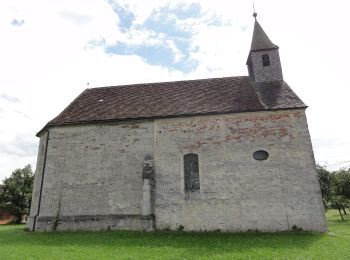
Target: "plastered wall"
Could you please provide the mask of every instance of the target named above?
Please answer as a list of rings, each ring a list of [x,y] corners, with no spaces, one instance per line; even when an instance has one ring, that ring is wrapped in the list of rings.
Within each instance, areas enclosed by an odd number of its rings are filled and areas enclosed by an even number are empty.
[[[316,173],[311,143],[304,110],[299,109],[219,115],[161,119],[149,121],[134,121],[111,124],[98,124],[51,127],[48,145],[40,209],[36,224],[36,230],[97,229],[121,229],[152,230],[153,220],[157,229],[167,229],[240,231],[251,230],[270,231],[291,230],[294,226],[305,230],[326,231],[326,226],[318,181]],[[152,207],[154,216],[142,217],[143,193],[142,164],[146,155],[151,155],[154,159],[155,181],[153,194],[155,199]],[[184,167],[183,156],[188,153],[198,154],[199,164],[200,189],[193,192],[186,192],[184,186]],[[34,186],[32,207],[28,227],[32,229],[34,218],[38,211],[38,202],[45,150],[46,132],[40,138],[38,160]],[[256,161],[251,155],[258,150],[266,150],[269,154],[268,160]]]
[[[185,230],[218,230],[233,231],[256,230],[266,231],[289,230],[294,226],[308,230],[324,231],[326,227],[319,186],[315,169],[313,154],[304,110],[275,111],[235,114],[156,120],[155,125],[155,164],[156,178],[155,207],[156,227],[160,229],[177,229],[183,226]],[[200,191],[185,192],[184,179],[183,154],[194,153],[199,155]],[[269,152],[269,158],[263,162],[253,159],[252,154],[259,149]]]
[[[76,224],[83,229],[88,229],[91,224],[86,220],[86,216],[94,217],[101,220],[101,228],[108,228],[104,227],[100,216],[115,215],[128,215],[132,218],[141,214],[142,204],[142,164],[146,154],[153,154],[153,122],[135,122],[125,124],[109,124],[87,125],[55,127],[49,129],[50,133],[47,155],[40,210],[37,225],[37,229],[51,230],[55,218],[67,218],[75,216],[85,219],[86,224]],[[31,218],[35,215],[37,205],[36,201],[39,196],[39,183],[41,179],[41,162],[43,157],[41,147],[39,152],[37,174],[35,180]],[[74,224],[64,223],[61,227],[75,229]],[[40,143],[44,142],[46,136],[42,135]],[[41,225],[40,219],[44,220]]]

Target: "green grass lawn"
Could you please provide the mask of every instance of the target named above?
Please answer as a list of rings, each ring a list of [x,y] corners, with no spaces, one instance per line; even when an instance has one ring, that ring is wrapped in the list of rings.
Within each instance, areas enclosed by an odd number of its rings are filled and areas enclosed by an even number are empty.
[[[214,233],[157,232],[149,233],[122,231],[90,232],[72,232],[38,233],[24,232],[24,225],[8,225],[0,226],[0,259],[127,259],[338,259],[350,259],[350,215],[346,215],[346,221],[341,221],[336,211],[329,211],[327,215],[329,232],[325,234],[314,234],[302,232],[268,233],[244,233],[236,234]]]

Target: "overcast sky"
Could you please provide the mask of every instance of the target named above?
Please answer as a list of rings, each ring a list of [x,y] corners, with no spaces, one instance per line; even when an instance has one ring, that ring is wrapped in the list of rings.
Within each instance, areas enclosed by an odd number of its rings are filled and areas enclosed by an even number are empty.
[[[79,94],[86,88],[123,84],[230,76],[247,75],[245,63],[249,50],[254,22],[252,15],[252,1],[206,0],[199,1],[151,0],[55,0],[0,0],[0,180],[10,175],[13,170],[29,163],[35,168],[38,143],[39,139],[35,135],[47,122],[57,115]],[[350,38],[349,22],[350,0],[321,1],[280,1],[254,0],[259,22],[272,41],[279,46],[284,79],[309,107],[307,113],[316,161],[330,165],[329,169],[350,165],[340,163],[350,160],[349,86]]]

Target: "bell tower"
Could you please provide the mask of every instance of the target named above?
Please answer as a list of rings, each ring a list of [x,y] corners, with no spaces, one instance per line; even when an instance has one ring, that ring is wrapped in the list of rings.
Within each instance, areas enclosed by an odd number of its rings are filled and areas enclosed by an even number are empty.
[[[249,75],[254,82],[260,82],[283,81],[283,77],[281,64],[279,54],[279,47],[272,42],[264,31],[260,25],[257,20],[257,14],[255,11],[253,15],[255,19],[254,29],[252,38],[251,47],[248,58],[246,64],[248,68]]]

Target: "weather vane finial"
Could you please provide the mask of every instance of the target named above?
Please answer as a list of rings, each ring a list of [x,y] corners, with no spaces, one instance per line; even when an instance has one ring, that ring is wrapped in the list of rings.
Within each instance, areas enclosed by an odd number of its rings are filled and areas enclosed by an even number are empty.
[[[253,16],[255,19],[255,21],[258,19],[256,18],[257,16],[257,14],[255,10],[255,6],[253,2],[253,9],[254,11]]]

